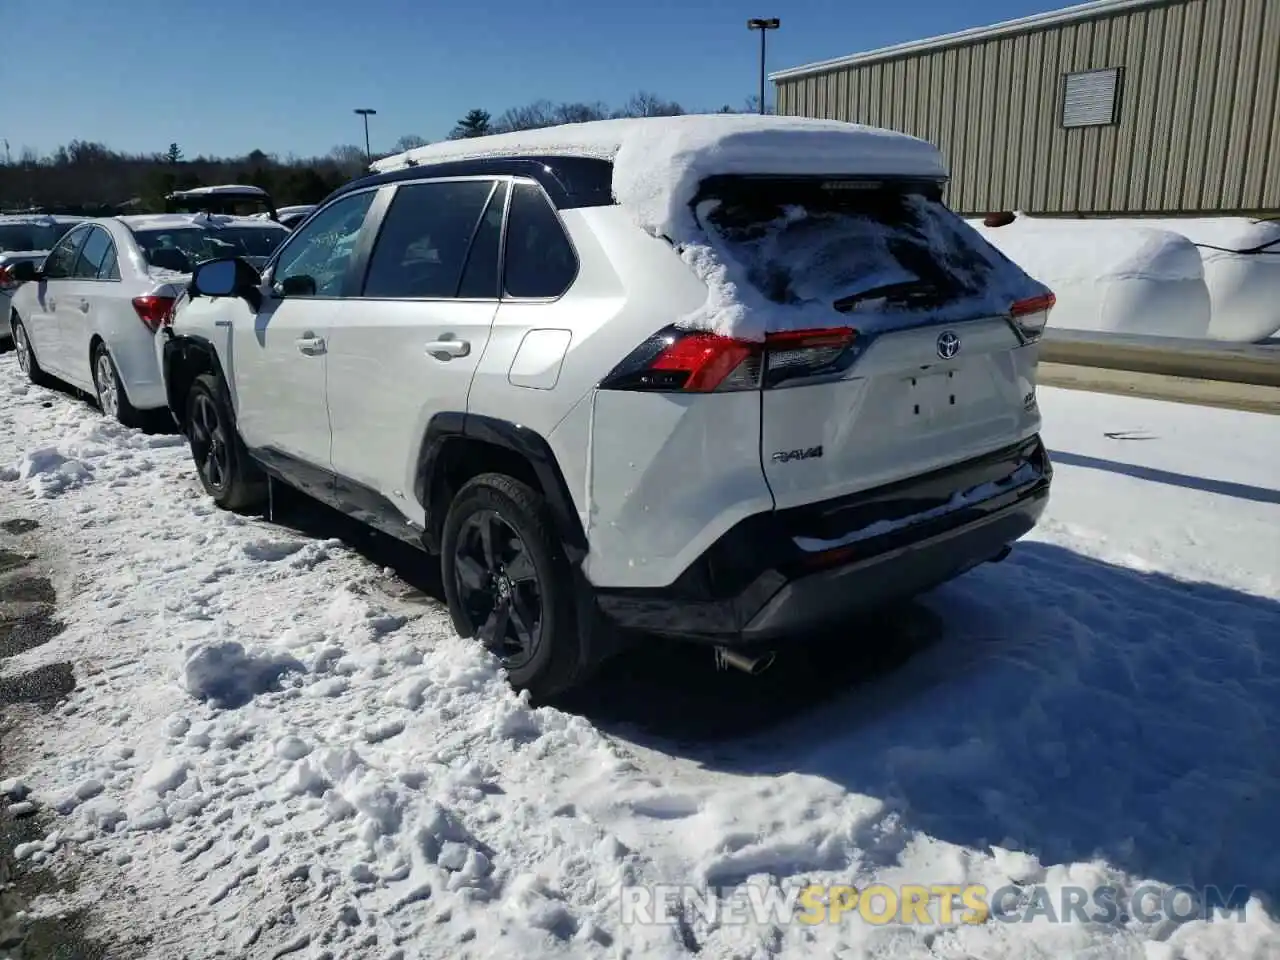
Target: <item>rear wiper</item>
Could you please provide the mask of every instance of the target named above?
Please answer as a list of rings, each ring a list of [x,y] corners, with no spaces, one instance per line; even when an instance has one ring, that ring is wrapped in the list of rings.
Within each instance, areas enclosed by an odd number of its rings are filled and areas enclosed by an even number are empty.
[[[936,299],[940,294],[938,287],[923,280],[911,280],[878,285],[852,295],[834,301],[832,305],[837,312],[848,312],[854,309],[858,303],[872,299],[885,299],[897,303]]]

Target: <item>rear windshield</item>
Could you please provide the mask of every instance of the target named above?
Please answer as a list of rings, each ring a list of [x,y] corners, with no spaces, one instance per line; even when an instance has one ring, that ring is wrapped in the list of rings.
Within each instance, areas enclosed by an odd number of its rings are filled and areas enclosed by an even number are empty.
[[[163,269],[186,273],[203,261],[232,256],[242,257],[256,264],[264,262],[290,233],[284,228],[248,227],[202,227],[193,225],[188,227],[139,229],[134,231],[135,238],[150,265]]]
[[[969,305],[977,312],[1036,292],[1025,287],[1035,283],[942,203],[937,184],[863,180],[803,181],[727,178],[705,184],[697,205],[698,218],[742,270],[748,283],[773,304],[792,306],[823,305],[840,312],[917,310]]]
[[[74,221],[64,223],[14,223],[0,224],[0,251],[46,251],[51,249],[62,236],[74,226]]]

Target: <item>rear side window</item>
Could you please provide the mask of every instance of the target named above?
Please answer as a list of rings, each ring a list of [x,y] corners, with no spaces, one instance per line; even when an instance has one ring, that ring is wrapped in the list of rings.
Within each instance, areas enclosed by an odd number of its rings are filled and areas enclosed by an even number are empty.
[[[404,299],[449,299],[457,295],[473,238],[496,184],[490,180],[430,182],[404,185],[398,188],[383,222],[371,256],[362,295],[371,298]]]
[[[755,181],[745,178],[727,178],[705,185],[696,207],[700,220],[746,272],[746,281],[769,301],[786,306],[818,305],[844,313],[925,310],[973,304],[974,311],[989,309],[995,292],[1031,281],[940,201],[936,188],[926,184],[909,185],[884,181]]]
[[[98,279],[101,265],[113,246],[109,235],[102,228],[92,227],[86,240],[80,249],[72,275],[78,279]]]
[[[499,275],[503,219],[508,184],[504,181],[499,183],[492,195],[474,235],[457,295],[460,299],[497,299],[500,291],[500,279]]]
[[[514,186],[510,203],[504,260],[504,289],[506,296],[515,298],[546,299],[558,297],[565,293],[576,277],[578,266],[575,252],[556,213],[539,187],[529,183],[517,182]]]

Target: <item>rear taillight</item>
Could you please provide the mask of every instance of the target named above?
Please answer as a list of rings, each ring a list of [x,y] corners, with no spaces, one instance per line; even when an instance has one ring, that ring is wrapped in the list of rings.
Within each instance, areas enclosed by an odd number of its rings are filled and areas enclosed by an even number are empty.
[[[1056,298],[1052,291],[1048,293],[1014,302],[1010,309],[1010,316],[1019,333],[1025,342],[1037,341],[1043,334],[1050,312],[1056,302]]]
[[[850,327],[769,334],[763,343],[738,339],[706,332],[682,330],[671,326],[650,338],[614,369],[601,383],[602,389],[666,392],[723,392],[776,386],[788,380],[841,372],[852,358],[851,348],[858,334]]]
[[[0,266],[0,291],[6,292],[15,288],[21,283],[15,279],[8,267]]]
[[[172,311],[176,298],[150,295],[133,298],[132,303],[140,319],[151,331],[155,332],[171,321]]]

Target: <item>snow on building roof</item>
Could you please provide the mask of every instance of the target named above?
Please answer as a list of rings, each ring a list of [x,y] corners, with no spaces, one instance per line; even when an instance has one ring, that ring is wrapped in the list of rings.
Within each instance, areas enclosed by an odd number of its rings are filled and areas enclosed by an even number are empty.
[[[985,26],[971,28],[930,38],[902,43],[777,71],[769,74],[770,81],[789,80],[845,67],[858,66],[908,55],[1066,24],[1105,15],[1168,2],[1168,0],[1093,0],[1085,3]]]
[[[926,141],[893,131],[833,120],[732,114],[686,116],[603,120],[443,142],[420,147],[375,162],[370,168],[378,172],[451,161],[521,156],[575,156],[613,160],[613,195],[644,228],[657,235],[675,236],[701,181],[711,175],[736,174],[855,176],[889,174],[944,178],[948,172],[940,150]]]

